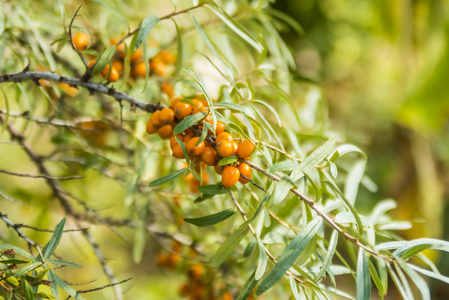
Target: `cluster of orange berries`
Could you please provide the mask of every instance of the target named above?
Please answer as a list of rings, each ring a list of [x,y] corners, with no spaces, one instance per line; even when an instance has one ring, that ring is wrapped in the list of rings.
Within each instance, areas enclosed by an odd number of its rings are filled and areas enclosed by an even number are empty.
[[[194,135],[193,131],[188,129],[178,135],[173,135],[173,131],[177,124],[185,118],[193,114],[201,112],[207,112],[209,107],[207,101],[196,98],[191,103],[187,103],[180,101],[184,98],[177,97],[172,100],[170,107],[154,112],[146,124],[146,130],[148,134],[152,134],[157,133],[162,139],[170,139],[170,145],[174,157],[178,159],[185,159],[183,148],[185,148],[189,157],[199,172],[209,166],[214,166],[215,171],[222,176],[222,185],[227,188],[232,187],[238,180],[245,185],[251,177],[251,169],[246,163],[240,163],[236,165],[219,166],[219,158],[224,158],[232,155],[236,155],[240,158],[249,159],[255,147],[248,139],[238,143],[230,133],[225,131],[225,123],[218,121],[215,128],[215,141],[216,149],[206,140],[200,142],[200,137]],[[206,172],[202,172],[202,182],[190,173],[185,179],[190,182],[191,192],[197,192],[200,184],[208,184],[208,177]],[[206,122],[213,124],[212,117],[210,114],[204,117]],[[182,142],[182,146],[179,144],[177,138]],[[197,126],[202,129],[202,124]],[[209,129],[209,134],[213,133]]]
[[[116,51],[112,60],[100,73],[108,82],[114,82],[118,80],[120,75],[124,69],[124,62],[127,55],[125,45],[123,42],[119,44],[120,39],[111,39],[110,44],[114,45],[118,44]],[[149,60],[149,66],[152,73],[163,77],[167,72],[167,66],[176,63],[176,56],[167,51],[163,50]],[[140,77],[145,78],[147,73],[148,73],[145,61],[143,59],[143,52],[142,48],[138,48],[130,57],[131,77],[135,79]],[[90,42],[90,36],[84,32],[80,32],[73,36],[73,45],[80,51],[86,50]],[[90,67],[94,66],[95,60],[93,60],[87,65]]]

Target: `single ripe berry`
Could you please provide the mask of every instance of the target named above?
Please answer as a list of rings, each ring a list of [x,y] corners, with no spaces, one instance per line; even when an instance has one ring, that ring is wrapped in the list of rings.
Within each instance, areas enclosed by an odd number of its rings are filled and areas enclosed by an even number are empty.
[[[240,177],[240,172],[237,167],[232,166],[228,166],[224,168],[222,175],[222,184],[225,188],[229,188],[236,184]]]
[[[145,77],[147,73],[147,69],[145,65],[145,62],[141,62],[133,67],[131,71],[131,75],[134,77],[140,77],[145,78]]]
[[[192,111],[192,107],[190,104],[186,103],[178,102],[175,106],[174,112],[176,117],[181,120],[190,115]]]
[[[244,163],[240,163],[238,167],[239,173],[240,171],[240,176],[239,181],[244,184],[248,183],[249,181],[241,176],[243,175],[248,178],[251,179],[251,170],[250,166]]]
[[[174,95],[174,90],[172,86],[171,85],[167,83],[164,83],[161,85],[161,89],[163,93],[167,94],[167,96],[172,97],[173,93]]]
[[[222,133],[224,132],[225,128],[225,124],[223,122],[217,121],[217,125],[215,129],[216,134],[217,136]]]
[[[101,75],[109,82],[114,82],[118,80],[119,78],[119,72],[113,66],[111,69],[109,64],[101,71]]]
[[[157,132],[157,131],[156,127],[155,129],[151,122],[151,117],[146,123],[146,131],[148,134],[152,134],[156,132]]]
[[[218,161],[214,166],[214,168],[217,174],[222,175],[223,171],[224,166],[223,168],[223,166],[219,166],[219,165]]]
[[[184,136],[179,134],[180,135],[175,135],[171,136],[170,141],[170,148],[173,149],[176,145],[177,147],[178,143],[176,139],[176,137],[182,141],[184,140]]]
[[[206,165],[210,166],[215,165],[216,158],[217,158],[215,150],[211,147],[205,147],[204,151],[201,154],[201,159]]]
[[[176,97],[172,99],[171,102],[170,107],[174,110],[176,105],[179,101],[183,99],[182,97]]]
[[[91,60],[88,64],[89,69],[90,68],[94,65],[96,61],[95,60]]]
[[[227,132],[223,132],[221,133],[216,136],[216,140],[215,141],[217,145],[221,140],[226,140],[232,142],[233,140],[233,138],[231,134]]]
[[[158,131],[159,136],[163,139],[170,139],[173,134],[173,129],[172,125],[168,124],[166,125],[164,125],[159,128]]]
[[[237,154],[240,158],[244,158],[245,159],[249,158],[253,151],[254,151],[255,147],[249,140],[244,140],[238,145]]]
[[[173,149],[172,152],[173,150],[173,155],[175,158],[182,159],[185,157],[184,154],[184,153],[180,145],[176,145]]]
[[[175,117],[175,115],[174,111],[170,108],[165,108],[161,110],[160,116],[160,120],[162,124],[169,124],[173,122]]]
[[[79,32],[73,36],[73,43],[76,49],[80,51],[82,51],[86,49],[90,42],[90,38],[88,34],[84,32]]]
[[[159,56],[161,60],[167,64],[174,64],[176,61],[176,56],[169,52],[165,50],[163,50],[158,54],[158,58]]]
[[[193,133],[189,132],[190,133],[186,133],[186,134],[183,141],[184,143],[185,144],[186,144],[194,137]]]
[[[203,103],[199,100],[193,100],[192,103],[193,103],[197,106],[192,106],[193,110],[192,108],[192,114],[193,114],[205,111],[205,109]]]
[[[234,155],[237,151],[238,147],[238,143],[235,141],[231,142],[233,143],[233,153]]]
[[[124,65],[122,61],[114,59],[113,61],[112,59],[112,64],[115,69],[120,73],[124,70]]]
[[[140,48],[136,50],[130,57],[130,59],[131,63],[135,63],[139,62],[142,58],[143,56],[143,52],[142,48]]]
[[[199,139],[199,137],[193,137],[193,138],[189,140],[186,146],[188,154],[191,155],[197,156],[201,154],[204,150],[205,148],[205,144],[203,140],[200,144],[196,145]]]
[[[152,115],[150,119],[153,126],[154,127],[157,129],[159,129],[160,128],[162,124],[160,118],[161,111],[155,111]]]
[[[125,43],[121,42],[123,43],[119,44],[116,48],[116,51],[120,57],[124,58],[125,57],[126,57],[125,47]],[[110,42],[111,45],[116,45],[120,40],[120,38],[113,38],[115,39],[111,39]]]
[[[234,149],[233,142],[226,140],[220,140],[217,145],[217,151],[220,156],[224,158],[230,156],[234,154]]]

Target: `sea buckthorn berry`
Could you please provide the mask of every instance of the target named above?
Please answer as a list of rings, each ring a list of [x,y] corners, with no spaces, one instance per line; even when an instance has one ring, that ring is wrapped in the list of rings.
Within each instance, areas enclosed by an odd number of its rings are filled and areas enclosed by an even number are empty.
[[[183,99],[182,97],[176,97],[174,98],[173,98],[171,102],[170,107],[174,110],[176,105],[179,101]]]
[[[190,115],[192,111],[192,107],[190,104],[186,103],[178,102],[175,106],[174,112],[176,117],[181,120]]]
[[[145,62],[141,62],[133,67],[131,71],[131,75],[134,77],[140,77],[144,78],[146,76],[147,72],[146,65],[145,67]]]
[[[120,57],[124,58],[125,57],[126,57],[125,47],[125,43],[122,43],[116,47],[116,51]],[[118,38],[113,38],[115,39],[111,39],[110,42],[111,45],[115,45],[121,40]]]
[[[90,42],[90,38],[88,34],[84,32],[79,32],[73,36],[73,43],[76,49],[80,51],[82,51],[86,49]]]
[[[219,165],[218,161],[214,166],[214,168],[217,174],[222,175],[223,171],[223,169],[224,167]]]
[[[186,133],[186,134],[183,141],[184,143],[185,144],[186,144],[194,137],[193,133],[189,132],[190,133]]]
[[[159,128],[158,131],[159,136],[163,139],[170,139],[173,134],[173,129],[172,125],[168,124],[166,125],[164,125]]]
[[[235,141],[231,142],[233,143],[233,153],[234,155],[237,151],[238,147],[238,143]]]
[[[192,114],[193,114],[205,111],[205,109],[203,103],[199,100],[193,100],[192,103],[193,103],[198,107],[192,106],[193,110],[192,108]]]
[[[184,154],[184,153],[180,145],[176,145],[172,150],[173,152],[173,156],[178,159],[183,159],[185,157]]]
[[[224,158],[230,156],[234,154],[234,149],[233,142],[231,142],[227,140],[220,140],[217,145],[217,151],[220,156]]]
[[[203,104],[205,108],[209,108],[209,104],[208,104],[207,100],[203,100],[199,99]]]
[[[205,144],[203,140],[199,145],[196,145],[199,140],[199,137],[193,137],[193,138],[189,140],[186,146],[188,154],[191,155],[197,156],[201,154],[204,150],[205,148]]]
[[[201,278],[204,273],[204,268],[202,264],[196,263],[190,267],[188,272],[190,278],[197,281],[201,279]]]
[[[176,137],[182,141],[184,140],[184,136],[179,134],[177,135],[172,135],[170,139],[170,148],[173,149],[174,147],[178,145],[178,141],[177,143]]]
[[[143,52],[142,48],[140,48],[136,50],[130,57],[131,64],[132,63],[136,63],[140,61],[141,61],[141,60],[143,56]]]
[[[150,60],[150,69],[151,69],[153,73],[155,73],[159,76],[164,76],[166,73],[167,67],[166,65],[160,58],[156,57]]]
[[[119,73],[113,66],[109,75],[106,79],[108,82],[114,82],[118,81],[120,73],[119,75]]]
[[[167,94],[167,96],[172,97],[174,93],[174,89],[173,88],[170,84],[166,83],[164,83],[161,85],[161,89],[163,93]]]
[[[201,181],[195,178],[189,181],[189,187],[191,192],[194,193],[199,193],[199,188],[201,185],[205,185],[209,184],[209,177],[207,173],[203,173],[203,181]]]
[[[243,159],[249,158],[253,151],[254,151],[255,147],[249,140],[244,140],[238,145],[237,154],[240,158],[245,158]]]
[[[156,127],[155,129],[151,122],[151,117],[146,123],[146,131],[148,134],[152,134],[156,132],[157,132],[157,131]]]
[[[165,266],[168,260],[168,254],[162,253],[157,256],[157,260],[156,261],[158,266]]]
[[[249,165],[244,163],[240,163],[238,167],[239,173],[240,171],[240,176],[239,181],[244,184],[248,183],[249,181],[241,176],[242,175],[246,176],[247,178],[251,179],[251,169]]]
[[[155,111],[152,115],[150,119],[153,126],[157,129],[159,129],[160,128],[162,124],[160,118],[160,113],[162,112],[158,111]]]
[[[215,129],[215,132],[217,136],[222,133],[224,132],[225,128],[225,124],[223,122],[217,121],[217,125]]]
[[[169,124],[173,122],[175,117],[175,115],[174,111],[170,108],[165,108],[161,110],[160,116],[160,120],[162,124]]]
[[[215,141],[217,145],[221,140],[226,140],[232,142],[233,140],[233,138],[231,134],[227,132],[223,132],[221,133],[216,136],[216,140]]]
[[[174,64],[176,61],[176,56],[169,52],[165,50],[162,50],[158,55],[158,56],[161,60],[167,64]]]
[[[168,256],[168,258],[165,266],[169,269],[172,270],[174,270],[176,267],[180,259],[180,256],[178,254],[170,253]]]
[[[205,147],[204,151],[201,154],[201,159],[206,165],[210,166],[215,165],[215,162],[217,158],[215,150],[211,147]]]
[[[222,176],[222,184],[225,188],[229,188],[236,184],[240,177],[240,172],[237,167],[231,166],[226,166],[223,171]]]
[[[124,70],[124,65],[122,61],[115,59],[113,61],[112,59],[112,64],[115,69],[120,73]]]
[[[95,60],[91,60],[88,64],[89,69],[90,68],[94,65],[96,61]]]

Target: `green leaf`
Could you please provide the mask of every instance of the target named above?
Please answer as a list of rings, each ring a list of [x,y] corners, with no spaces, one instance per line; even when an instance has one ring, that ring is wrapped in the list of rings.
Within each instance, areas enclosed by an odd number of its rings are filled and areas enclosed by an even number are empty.
[[[234,209],[228,209],[217,213],[202,217],[196,218],[185,218],[184,221],[199,227],[204,227],[211,226],[226,220],[236,213]]]
[[[239,160],[239,157],[236,155],[232,155],[221,159],[219,162],[219,166],[224,166],[235,162]]]
[[[449,252],[449,242],[441,240],[425,238],[421,238],[423,239],[418,239],[410,241],[401,241],[389,242],[377,245],[375,248],[376,251],[396,249],[395,255],[402,257],[402,259],[406,259],[426,249],[440,250],[441,251]]]
[[[241,241],[246,235],[249,229],[247,228],[246,221],[243,225],[236,230],[224,241],[216,252],[213,256],[211,262],[211,267],[215,268],[219,267],[234,250]]]
[[[230,189],[224,187],[219,183],[220,184],[208,185],[203,185],[198,188],[201,193],[209,195],[228,194],[229,194]]]
[[[134,46],[133,51],[136,51],[144,42],[146,38],[150,32],[160,20],[157,16],[153,15],[151,15],[144,19],[144,20],[137,35],[136,41]]]
[[[439,274],[429,270],[427,270],[411,264],[408,264],[409,267],[418,272],[431,278],[439,280],[447,284],[449,284],[449,277]]]
[[[173,180],[184,173],[190,169],[186,168],[183,168],[163,177],[157,179],[151,182],[148,186],[151,187],[155,187],[171,181]]]
[[[319,281],[329,267],[331,263],[335,253],[337,244],[338,242],[338,231],[334,230],[331,236],[331,238],[329,244],[328,250],[325,257],[321,267],[320,272],[315,280]]]
[[[15,272],[14,273],[14,277],[18,278],[37,268],[41,266],[43,264],[40,262],[35,262],[22,268]]]
[[[369,259],[368,261],[369,265],[370,273],[371,278],[375,284],[379,292],[379,295],[384,295],[384,288],[382,282],[374,265]]]
[[[336,137],[333,137],[327,141],[308,156],[298,165],[297,169],[293,171],[290,177],[294,181],[295,181],[302,177],[304,173],[308,173],[314,169],[316,165],[325,159],[333,150],[335,146],[336,141]]]
[[[185,145],[179,138],[175,136],[175,138],[177,142],[180,146],[182,150],[187,163],[190,165],[190,159]]]
[[[304,30],[298,22],[293,18],[287,14],[279,10],[274,9],[270,7],[268,7],[264,9],[264,11],[273,16],[283,21],[287,24],[291,26],[296,32],[300,36],[304,35]]]
[[[306,247],[311,239],[313,238],[321,226],[322,224],[322,219],[318,217],[308,224],[291,242],[282,253],[272,271],[268,275],[261,283],[256,291],[256,295],[260,295],[272,287],[284,276],[286,271],[294,264],[297,258]]]
[[[290,286],[294,296],[296,300],[301,300],[300,294],[299,293],[297,284],[295,278],[292,276],[291,275],[289,279],[290,283]]]
[[[173,135],[176,135],[181,133],[189,128],[194,125],[198,123],[201,119],[205,118],[207,114],[204,112],[201,112],[194,114],[185,118],[174,128]]]
[[[279,182],[277,182],[275,190],[273,196],[273,203],[274,205],[278,204],[286,198],[290,190],[290,189],[294,187],[290,181],[285,179],[288,176],[283,176]]]
[[[117,10],[109,4],[101,0],[89,0],[89,1],[97,4],[107,8],[114,12],[129,28],[129,24],[125,17]]]
[[[116,47],[117,46],[113,45],[107,48],[102,52],[97,60],[96,59],[95,65],[92,71],[92,75],[95,75],[101,72],[110,62],[116,51]]]
[[[359,186],[365,171],[366,164],[366,160],[360,160],[356,162],[355,162],[351,169],[348,172],[348,174],[345,180],[344,193],[346,199],[353,205],[355,204],[356,198],[358,191]]]
[[[71,287],[63,280],[55,274],[54,275],[54,279],[57,285],[63,289],[66,293],[72,297],[77,300],[84,300],[86,299],[82,296],[75,290]]]
[[[281,121],[279,116],[275,108],[268,103],[264,101],[254,99],[256,100],[251,100],[254,102],[259,103],[267,107],[275,117],[278,123],[278,126],[281,127]]]
[[[54,232],[50,240],[42,250],[43,256],[42,262],[46,260],[52,255],[56,248],[59,244],[62,237],[64,227],[66,220],[65,216],[56,227]]]
[[[176,28],[177,38],[177,57],[175,71],[173,77],[173,82],[176,82],[179,76],[182,69],[183,63],[184,52],[183,41],[182,37],[181,32],[175,20],[173,18],[172,20],[174,23]]]
[[[239,297],[238,295],[237,300],[245,300],[249,297],[256,286],[257,282],[256,278],[255,277],[256,272],[254,272],[248,279],[240,292]]]
[[[0,260],[0,263],[3,264],[25,264],[30,262],[31,261],[27,261],[18,259],[6,259],[4,260]]]
[[[257,240],[259,251],[258,261],[257,266],[255,273],[255,280],[258,280],[263,277],[264,274],[268,263],[268,257],[266,253],[265,249],[262,242],[261,242],[259,238]]]
[[[34,294],[32,289],[29,283],[25,279],[24,284],[25,282],[25,299],[28,300],[34,300],[35,298],[34,299]]]
[[[218,109],[229,109],[233,110],[238,111],[253,119],[255,119],[255,115],[253,113],[250,109],[246,107],[235,103],[225,102],[217,102],[219,103],[215,103],[215,108]]]
[[[338,159],[340,157],[348,153],[355,152],[362,154],[362,155],[366,160],[367,158],[366,153],[356,146],[349,144],[345,144],[337,147],[334,152],[331,156],[330,161],[334,161]]]
[[[147,231],[145,225],[145,224],[142,220],[138,220],[137,222],[137,226],[135,232],[135,236],[133,246],[133,261],[137,264],[141,262],[145,248],[147,237]]]
[[[369,269],[368,259],[364,250],[360,248],[358,253],[357,272],[357,300],[370,300],[371,290],[370,272]]]
[[[207,3],[205,6],[209,8],[232,30],[249,44],[261,54],[264,49],[261,43],[256,40],[245,28],[230,16],[221,8],[215,5],[211,5]]]
[[[59,293],[58,286],[55,279],[56,275],[54,274],[53,270],[50,269],[48,272],[48,279],[50,282],[50,286],[53,296],[57,299],[59,299]]]

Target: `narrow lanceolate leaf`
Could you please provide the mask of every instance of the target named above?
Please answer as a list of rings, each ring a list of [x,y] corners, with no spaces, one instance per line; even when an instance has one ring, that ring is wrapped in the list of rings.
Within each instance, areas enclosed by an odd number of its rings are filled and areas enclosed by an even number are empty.
[[[173,135],[176,135],[181,133],[200,121],[202,119],[206,116],[206,113],[202,112],[201,112],[194,114],[185,118],[174,128]]]
[[[261,242],[259,238],[258,237],[257,242],[258,242],[259,254],[257,266],[255,274],[255,279],[258,280],[264,275],[268,262],[268,257],[265,250],[263,243]]]
[[[95,65],[92,71],[92,75],[95,75],[99,73],[110,63],[112,58],[116,51],[116,47],[117,46],[113,45],[104,50],[97,59],[95,63]]]
[[[239,157],[236,155],[233,155],[226,157],[220,160],[219,162],[219,166],[224,166],[235,162],[239,160]]]
[[[159,21],[158,17],[154,15],[151,15],[144,19],[144,20],[137,35],[137,36],[133,51],[136,51],[143,43],[150,32],[155,26]]]
[[[17,279],[18,278],[28,273],[41,266],[43,264],[40,262],[37,262],[30,264],[22,268],[15,272],[14,271],[14,275]]]
[[[309,173],[316,165],[322,161],[331,154],[335,146],[336,141],[336,137],[333,137],[326,142],[308,156],[298,165],[297,169],[293,171],[290,177],[295,181],[302,177],[304,173]]]
[[[412,281],[418,288],[421,294],[421,299],[426,300],[430,300],[431,298],[429,288],[427,284],[422,277],[417,274],[405,261],[397,257],[395,257],[399,263],[401,267],[410,278]]]
[[[441,240],[425,238],[421,238],[423,239],[418,239],[410,241],[401,241],[389,242],[378,245],[375,247],[375,251],[397,249],[394,255],[401,256],[404,260],[423,250],[428,249],[438,250],[442,251],[449,252],[449,242]]]
[[[331,237],[329,244],[328,250],[319,273],[317,277],[317,281],[322,277],[328,268],[331,262],[335,252],[338,240],[338,231],[334,230]]]
[[[163,177],[157,179],[151,182],[148,186],[151,187],[155,187],[171,181],[173,180],[184,173],[189,169],[187,168],[183,168]]]
[[[255,119],[255,115],[253,113],[250,109],[246,107],[235,103],[225,102],[219,102],[215,104],[215,108],[220,109],[226,108],[229,109],[238,111],[253,119]]]
[[[66,220],[65,216],[56,227],[54,232],[50,240],[43,249],[42,251],[43,257],[43,261],[47,260],[53,253],[58,245],[59,245],[63,232],[64,227]]]
[[[32,294],[34,294],[30,284],[29,285],[28,281],[25,281],[25,293],[26,291],[25,298],[27,300],[32,300],[34,299],[34,295]]]
[[[296,300],[300,300],[301,298],[299,293],[298,288],[296,281],[293,276],[290,276],[290,286],[294,296]]]
[[[175,20],[173,18],[172,20],[176,26],[177,38],[177,55],[175,71],[172,79],[174,83],[177,80],[182,69],[183,63],[183,50],[184,52],[183,44],[183,40],[181,34],[181,32]]]
[[[50,282],[50,286],[52,293],[52,295],[56,298],[54,299],[59,299],[59,291],[58,286],[56,282],[55,277],[56,276],[53,271],[53,270],[50,269],[47,274],[48,281]]]
[[[77,300],[85,300],[85,298],[75,290],[71,287],[63,280],[55,274],[53,274],[56,284],[63,289],[66,293],[72,297]]]
[[[370,300],[371,288],[370,272],[369,269],[368,259],[364,250],[359,248],[357,267],[357,300]]]
[[[223,187],[221,184],[216,184],[212,185],[205,185],[201,186],[198,188],[201,193],[209,195],[228,194],[229,194],[230,189],[228,188]]]
[[[268,275],[261,283],[256,291],[256,295],[260,295],[272,287],[284,276],[286,271],[293,265],[298,257],[318,231],[322,224],[322,218],[317,218],[309,223],[291,242],[282,253],[278,261],[272,271]]]
[[[421,268],[411,264],[408,264],[410,268],[422,274],[432,278],[435,279],[439,280],[447,284],[449,284],[449,277],[436,273],[432,271]]]
[[[228,209],[217,213],[202,217],[196,218],[185,218],[184,221],[199,227],[204,227],[211,226],[226,220],[227,219],[234,215],[235,211],[236,210],[230,209]]]
[[[219,248],[212,258],[211,263],[211,267],[215,268],[219,267],[234,250],[241,241],[245,236],[249,230],[246,225],[244,225],[239,228],[231,234]]]
[[[247,281],[243,287],[237,299],[238,300],[246,300],[250,296],[258,281],[255,278],[255,272],[254,272]]]
[[[63,260],[59,260],[55,259],[56,260],[49,260],[46,262],[51,263],[63,266],[68,266],[78,268],[82,268],[82,266],[72,262],[68,262]]]

